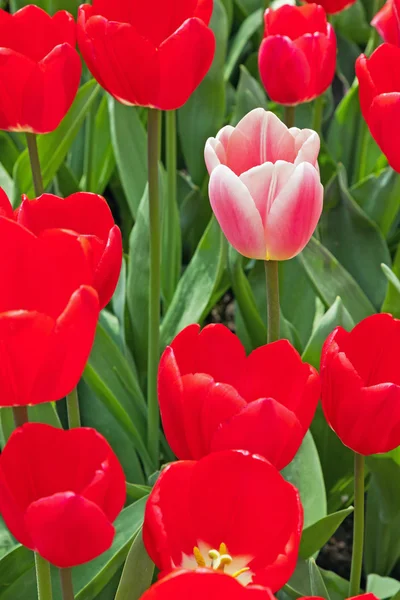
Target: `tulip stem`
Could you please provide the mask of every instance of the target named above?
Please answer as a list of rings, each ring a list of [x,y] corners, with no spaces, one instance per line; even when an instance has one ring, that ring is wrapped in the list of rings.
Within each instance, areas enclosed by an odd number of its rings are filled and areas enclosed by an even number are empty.
[[[29,421],[28,412],[28,407],[26,406],[14,406],[13,408],[12,406],[14,420],[16,428],[17,427],[19,427],[25,424]]]
[[[319,136],[321,136],[323,117],[324,106],[325,100],[322,94],[320,96],[316,97],[314,101],[313,114],[313,120],[312,129],[317,132]]]
[[[264,261],[266,277],[267,299],[267,329],[268,343],[269,343],[279,340],[280,336],[280,313],[279,290],[279,265],[278,261]]]
[[[67,410],[69,429],[75,428],[79,428],[81,425],[79,402],[77,387],[75,387],[66,397]]]
[[[365,493],[364,484],[365,457],[355,452],[354,463],[354,515],[353,544],[351,570],[349,593],[349,597],[357,596],[360,592],[362,569],[364,538],[364,497]]]
[[[163,281],[163,296],[166,309],[170,304],[179,280],[181,263],[181,241],[179,226],[179,214],[177,204],[177,146],[176,123],[176,111],[166,111],[165,115],[166,121],[166,160],[168,183],[167,205],[166,209],[163,213],[163,235],[164,243],[163,248],[168,268],[162,273]]]
[[[295,106],[284,106],[284,122],[288,128],[291,128],[295,126]]]
[[[43,558],[37,553],[35,553],[35,561],[36,575],[38,595],[38,600],[52,600],[52,584],[51,577],[50,564]]]
[[[72,577],[72,568],[60,568],[60,579],[62,592],[62,596],[63,600],[74,600],[74,595]]]
[[[44,190],[39,156],[38,150],[37,139],[37,135],[33,133],[26,133],[26,137],[30,162],[35,194],[37,197],[43,194]]]
[[[160,295],[160,217],[159,194],[158,164],[160,149],[160,111],[155,109],[149,109],[148,116],[148,183],[150,236],[150,274],[148,326],[148,379],[147,383],[148,401],[148,450],[156,469],[159,461],[159,411],[157,393],[157,378],[159,355]]]

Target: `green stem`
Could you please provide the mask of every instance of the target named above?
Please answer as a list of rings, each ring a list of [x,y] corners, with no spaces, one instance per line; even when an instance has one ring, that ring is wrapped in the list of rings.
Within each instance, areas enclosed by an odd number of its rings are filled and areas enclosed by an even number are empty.
[[[288,128],[294,127],[295,125],[295,111],[296,107],[294,106],[289,106],[285,105],[284,108],[284,122]]]
[[[323,95],[321,95],[314,99],[313,116],[313,120],[312,129],[320,135],[322,130],[323,113],[325,100]]]
[[[41,172],[40,162],[37,143],[37,135],[33,133],[26,133],[26,137],[30,161],[32,175],[35,193],[36,197],[37,197],[43,194],[44,190]]]
[[[177,260],[176,249],[178,243],[178,251],[180,255],[180,245],[179,232],[176,231],[176,224],[179,219],[177,205],[177,145],[176,122],[176,111],[168,111],[165,113],[166,119],[166,159],[168,183],[167,204],[166,210],[163,213],[163,234],[165,242],[163,249],[166,255],[166,263],[169,267],[163,275],[163,295],[167,309],[172,299],[179,279],[180,271],[180,260]]]
[[[52,600],[52,585],[50,568],[50,564],[43,558],[37,553],[35,553],[35,561],[36,575],[38,595],[38,600]]]
[[[77,387],[75,387],[67,396],[66,401],[67,405],[68,423],[70,429],[75,428],[79,428],[81,425],[80,411]]]
[[[12,408],[15,425],[17,427],[19,427],[23,425],[29,421],[28,412],[28,407],[26,406],[13,406]]]
[[[268,312],[267,327],[268,343],[269,343],[279,340],[280,336],[280,314],[279,291],[279,263],[276,261],[264,261],[266,277],[267,299],[267,306]]]
[[[94,108],[92,108],[89,113],[86,120],[85,145],[84,165],[85,179],[85,187],[84,189],[88,192],[94,192],[94,182],[92,181],[93,175],[94,142],[93,138],[95,129],[95,120],[96,114]]]
[[[370,139],[370,135],[366,124],[362,119],[361,124],[362,131],[361,136],[361,146],[359,164],[358,177],[357,181],[361,181],[366,177],[367,173],[367,164],[369,143]]]
[[[154,464],[158,466],[159,456],[159,411],[157,393],[157,377],[159,357],[160,294],[160,215],[159,196],[158,163],[160,148],[160,111],[153,109],[149,109],[148,118],[148,177],[150,240],[150,269],[148,345],[148,449]]]
[[[70,568],[59,569],[60,574],[60,578],[62,593],[62,600],[74,600],[74,595],[72,577],[72,569]]]
[[[363,557],[364,535],[364,496],[365,492],[364,485],[364,475],[365,461],[364,456],[355,453],[354,462],[354,515],[353,544],[351,570],[349,593],[349,597],[357,596],[360,593]]]

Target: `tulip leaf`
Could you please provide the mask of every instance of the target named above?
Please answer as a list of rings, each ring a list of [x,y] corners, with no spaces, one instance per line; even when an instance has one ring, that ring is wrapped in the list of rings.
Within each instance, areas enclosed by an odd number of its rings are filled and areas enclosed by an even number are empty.
[[[304,510],[304,527],[306,528],[324,518],[327,514],[326,495],[322,471],[316,446],[310,432],[308,431],[298,452],[293,460],[286,468],[282,470],[282,475],[299,490],[300,495]]]
[[[380,308],[385,296],[387,283],[380,267],[381,263],[391,264],[391,257],[385,241],[378,227],[362,210],[355,202],[347,189],[346,176],[343,166],[339,165],[337,175],[330,181],[325,191],[324,210],[319,225],[319,231],[321,242],[337,259],[348,272],[358,283],[376,309]]]
[[[400,592],[400,582],[397,580],[390,577],[382,577],[376,574],[369,574],[367,578],[367,592],[373,594],[379,598],[380,600],[384,600],[388,598],[391,598]]]
[[[236,98],[236,104],[230,123],[233,126],[237,125],[240,120],[248,113],[252,110],[267,104],[267,98],[264,90],[259,82],[251,76],[245,66],[241,65],[240,68],[240,76],[235,98]]]
[[[89,116],[90,122],[89,135],[87,141],[90,150],[88,153],[91,159],[85,161],[84,175],[82,179],[81,186],[83,190],[99,194],[103,193],[110,179],[116,163],[112,143],[110,137],[110,118],[108,108],[107,95],[104,93],[96,113]],[[90,112],[93,113],[94,107]]]
[[[56,174],[71,147],[73,141],[81,128],[85,118],[100,90],[99,86],[95,80],[91,79],[80,88],[74,101],[69,111],[57,129],[53,132],[45,135],[39,136],[38,141],[38,147],[44,186],[46,189]],[[30,168],[28,150],[24,150],[16,163],[14,168],[15,196],[25,193],[31,198],[35,196]]]
[[[309,526],[304,529],[302,535],[299,553],[300,556],[305,559],[309,558],[320,550],[335,532],[336,530],[344,520],[348,516],[354,511],[353,506],[331,514],[330,514]]]
[[[143,594],[151,584],[154,572],[155,566],[149,557],[145,549],[141,532],[139,532],[134,541],[128,554],[115,598],[115,600],[139,600]]]
[[[313,558],[311,558],[308,563],[309,567],[309,571],[311,592],[312,596],[316,596],[318,597],[325,598],[325,600],[330,600],[329,593],[327,589],[320,571]]]
[[[200,187],[206,175],[206,169],[204,159],[204,146],[208,137],[215,136],[224,123],[225,105],[225,93],[224,70],[228,37],[228,21],[226,11],[221,0],[214,0],[214,8],[210,26],[214,31],[216,39],[216,53],[211,67],[204,79],[185,104],[178,112],[178,129],[181,146],[185,161],[193,181]]]
[[[389,284],[385,300],[382,307],[382,312],[390,312],[395,318],[400,318],[400,283],[399,279],[400,273],[400,251],[398,248],[394,261],[393,270],[383,263],[381,266],[384,274],[388,280]]]
[[[314,595],[311,588],[310,569],[310,560],[306,560],[299,558],[297,562],[296,569],[289,582],[289,588],[293,591],[292,598],[295,594],[299,597],[310,596]],[[338,575],[336,573],[319,568],[319,572],[322,577],[325,586],[329,594],[330,600],[342,600],[348,596],[348,592],[349,582]],[[284,593],[285,600],[288,600],[288,595]]]
[[[164,318],[161,328],[161,348],[163,349],[183,328],[192,323],[201,322],[210,310],[210,299],[214,305],[217,301],[215,293],[219,290],[218,296],[223,294],[225,290],[220,288],[225,269],[227,253],[227,243],[215,218],[213,216],[192,259],[179,282],[170,306]]]
[[[247,43],[254,34],[261,28],[263,21],[263,13],[262,9],[258,9],[247,17],[241,25],[232,42],[225,65],[224,74],[225,81],[229,80],[235,67],[239,60]]]
[[[328,307],[332,305],[339,295],[355,323],[370,315],[375,313],[375,309],[358,284],[348,272],[326,248],[314,237],[313,237],[300,255],[300,260],[307,274],[324,304]]]

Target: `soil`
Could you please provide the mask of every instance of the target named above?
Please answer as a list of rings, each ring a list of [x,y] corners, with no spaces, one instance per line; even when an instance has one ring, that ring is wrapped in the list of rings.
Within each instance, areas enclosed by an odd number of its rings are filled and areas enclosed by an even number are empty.
[[[353,528],[353,515],[349,515],[328,542],[321,550],[317,559],[317,563],[321,568],[332,571],[336,573],[345,579],[349,580],[350,576]]]

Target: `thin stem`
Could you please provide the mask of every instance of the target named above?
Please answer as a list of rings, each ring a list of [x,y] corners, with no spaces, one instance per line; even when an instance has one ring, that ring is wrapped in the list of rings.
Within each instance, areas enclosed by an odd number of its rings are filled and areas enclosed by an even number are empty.
[[[44,190],[39,157],[37,142],[37,135],[33,133],[26,133],[26,137],[30,161],[33,183],[34,185],[35,194],[37,197],[43,194]]]
[[[79,402],[78,396],[77,387],[75,387],[70,394],[67,395],[66,401],[67,405],[68,423],[70,429],[80,427],[81,425]]]
[[[74,595],[72,577],[72,569],[70,568],[59,569],[60,574],[60,578],[62,593],[62,600],[74,600]]]
[[[284,106],[284,121],[287,127],[289,128],[294,127],[295,123],[295,106]]]
[[[50,564],[43,558],[37,553],[35,553],[35,561],[36,575],[38,595],[38,600],[52,600],[52,585],[50,568]]]
[[[363,558],[364,534],[364,496],[365,492],[364,485],[364,477],[365,459],[362,455],[355,453],[354,462],[354,515],[353,544],[351,570],[349,593],[349,598],[359,594],[361,585],[362,566]]]
[[[314,99],[313,116],[313,122],[312,129],[320,135],[322,130],[323,113],[325,100],[323,94]]]
[[[266,277],[267,299],[267,308],[268,312],[267,327],[268,343],[276,341],[280,338],[280,314],[279,291],[279,268],[278,270],[279,263],[276,261],[264,261]]]
[[[167,207],[163,214],[163,234],[165,242],[163,250],[166,254],[166,263],[169,267],[163,275],[163,295],[167,309],[174,294],[179,279],[180,261],[176,255],[176,248],[178,243],[178,251],[180,255],[180,241],[179,232],[176,231],[176,223],[179,218],[177,210],[177,145],[176,122],[176,111],[166,111],[166,159],[168,182]]]
[[[28,412],[28,407],[26,406],[15,406],[11,409],[13,410],[13,415],[16,428],[17,427],[19,427],[23,425],[29,421]]]
[[[154,464],[158,466],[159,456],[159,411],[157,393],[157,376],[159,357],[160,295],[160,215],[159,196],[158,163],[160,147],[160,111],[153,109],[149,109],[148,118],[148,166],[150,242],[150,286],[149,293],[148,360],[148,449]]]

